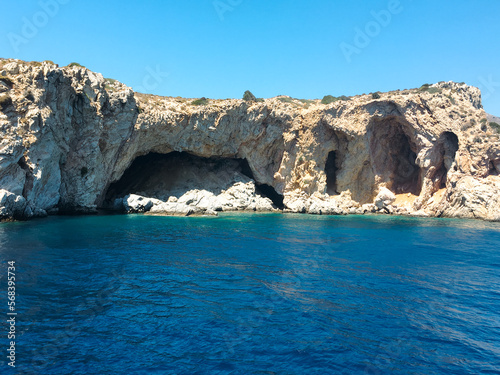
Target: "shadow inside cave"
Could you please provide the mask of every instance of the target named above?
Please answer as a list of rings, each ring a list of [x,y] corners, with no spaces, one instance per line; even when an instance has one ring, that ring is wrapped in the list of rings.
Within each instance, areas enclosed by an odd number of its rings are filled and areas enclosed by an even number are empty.
[[[172,152],[167,154],[151,153],[136,158],[118,181],[111,183],[106,192],[102,208],[111,208],[115,199],[124,197],[129,194],[136,194],[165,201],[171,196],[179,197],[191,190],[205,190],[217,195],[239,182],[246,183],[254,180],[256,187],[256,194],[269,198],[277,208],[284,208],[282,195],[278,193],[272,186],[258,183],[255,179],[251,169],[246,159],[212,157],[208,158],[196,156],[185,152]]]
[[[338,194],[337,187],[337,173],[339,168],[337,167],[338,160],[336,151],[329,151],[327,159],[325,164],[326,184],[327,184],[326,191],[328,195],[334,195]]]
[[[416,195],[420,194],[422,185],[421,168],[416,164],[417,150],[416,145],[412,143],[409,136],[405,133],[403,125],[398,118],[394,117],[379,119],[373,119],[369,128],[371,157],[376,174],[382,177],[388,184],[389,189],[396,194],[403,194],[410,193]]]
[[[459,148],[459,141],[457,135],[452,132],[445,131],[440,137],[437,144],[437,149],[440,156],[435,172],[433,176],[433,180],[436,181],[437,187],[439,189],[446,188],[447,178],[448,171],[450,170],[455,160],[456,153]]]

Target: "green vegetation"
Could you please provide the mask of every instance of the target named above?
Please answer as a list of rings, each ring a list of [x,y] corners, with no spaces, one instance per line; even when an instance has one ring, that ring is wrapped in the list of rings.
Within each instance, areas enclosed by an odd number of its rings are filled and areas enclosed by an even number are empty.
[[[327,95],[325,96],[324,96],[321,102],[321,103],[326,105],[340,100],[343,101],[347,101],[351,98],[344,95],[337,97],[335,97],[331,95]]]
[[[243,99],[245,101],[255,101],[257,100],[255,96],[248,90],[244,92]]]
[[[301,103],[306,104],[313,104],[315,101],[314,100],[304,99],[298,99]]]
[[[452,104],[453,105],[457,104],[456,103],[455,99],[450,95],[447,95],[448,98]]]
[[[480,123],[485,124],[488,122],[487,118],[482,118],[480,121]]]
[[[113,86],[117,81],[117,80],[110,78],[105,78],[105,85],[104,85],[106,90],[112,91],[114,87]]]
[[[495,122],[490,122],[489,124],[491,128],[492,128],[496,131],[500,133],[500,124],[499,124]]]
[[[209,99],[202,97],[202,98],[195,100],[191,102],[191,105],[199,105],[197,106],[203,105],[207,105],[209,103]]]
[[[325,96],[324,96],[321,102],[323,104],[327,105],[332,103],[338,100],[338,99],[331,95],[327,95]]]
[[[85,67],[80,64],[76,62],[73,62],[69,64],[68,67],[72,67],[77,66],[75,67],[80,67],[84,68]]]
[[[88,172],[88,168],[86,167],[82,167],[80,171],[81,176],[82,178],[86,175],[87,175]]]
[[[278,97],[280,98],[276,98],[280,101],[284,103],[293,103],[293,99],[289,97]]]
[[[372,99],[380,99],[380,94],[377,92],[373,93],[372,94]]]
[[[426,83],[427,84],[422,85],[418,90],[418,91],[423,92],[427,92],[431,94],[434,94],[440,92],[442,91],[440,89],[435,87],[431,87],[431,85]]]
[[[44,62],[52,65],[56,65],[53,61],[49,60],[45,60]]]

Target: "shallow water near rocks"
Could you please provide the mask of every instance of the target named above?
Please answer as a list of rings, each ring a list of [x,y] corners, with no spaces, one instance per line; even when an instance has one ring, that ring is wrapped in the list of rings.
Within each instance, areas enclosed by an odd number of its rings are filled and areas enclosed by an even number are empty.
[[[273,214],[224,214],[216,218],[189,218],[140,216],[57,217],[22,223],[0,224],[1,286],[0,312],[7,312],[6,285],[7,261],[16,261],[17,301],[16,370],[10,373],[32,374],[474,374],[500,373],[500,224],[477,221],[376,216],[335,217]],[[9,372],[4,353],[0,359],[1,374]],[[7,350],[6,324],[0,341]]]

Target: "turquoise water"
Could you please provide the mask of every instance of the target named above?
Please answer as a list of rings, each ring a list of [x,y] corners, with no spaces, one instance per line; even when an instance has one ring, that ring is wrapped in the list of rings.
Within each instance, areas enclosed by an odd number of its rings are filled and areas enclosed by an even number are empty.
[[[477,221],[388,217],[335,217],[269,214],[230,215],[214,218],[180,218],[137,216],[57,217],[23,223],[0,224],[1,280],[0,315],[7,316],[7,261],[15,261],[17,282],[16,371],[7,367],[7,325],[2,326],[0,369],[1,374],[394,374],[500,374],[500,224]]]

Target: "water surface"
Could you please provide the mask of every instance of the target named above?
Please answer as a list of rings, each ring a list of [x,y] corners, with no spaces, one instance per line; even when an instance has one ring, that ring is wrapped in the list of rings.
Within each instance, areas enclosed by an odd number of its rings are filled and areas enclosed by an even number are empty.
[[[5,355],[0,358],[1,373],[38,374],[477,374],[500,374],[500,224],[461,220],[366,216],[335,217],[269,214],[230,214],[215,218],[180,218],[140,216],[58,217],[22,223],[0,224],[1,284],[0,314],[7,313],[6,286],[6,260],[16,260],[18,319],[16,371],[9,371]],[[8,345],[6,334],[1,334],[2,349]]]

